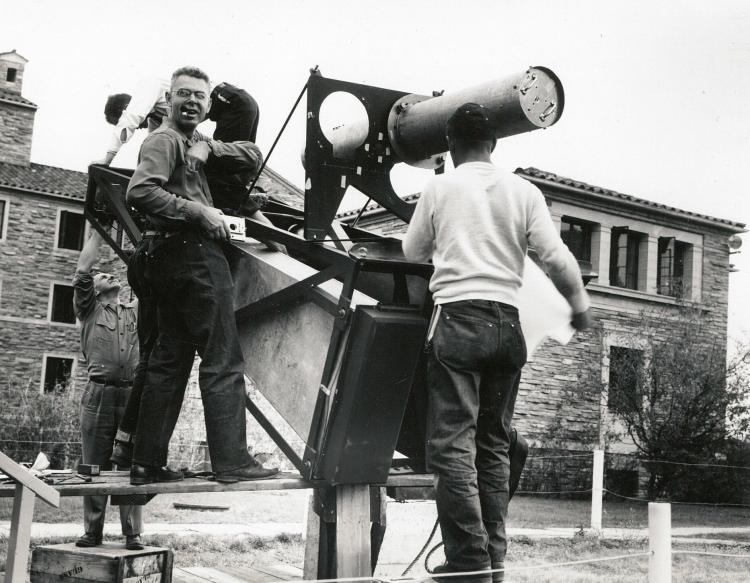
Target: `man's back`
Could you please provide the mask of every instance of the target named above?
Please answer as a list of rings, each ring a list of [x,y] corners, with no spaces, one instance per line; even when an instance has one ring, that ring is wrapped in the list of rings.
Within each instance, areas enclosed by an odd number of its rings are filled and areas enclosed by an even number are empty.
[[[515,305],[522,280],[524,259],[529,245],[533,246],[548,266],[574,272],[575,261],[562,243],[551,219],[541,192],[529,182],[509,172],[500,170],[490,163],[475,161],[462,164],[452,173],[436,177],[425,187],[410,230],[404,245],[408,255],[424,261],[432,259],[436,270],[429,285],[437,304],[472,299],[485,299]],[[431,227],[435,231],[426,237],[417,231]],[[418,242],[434,240],[432,249]]]

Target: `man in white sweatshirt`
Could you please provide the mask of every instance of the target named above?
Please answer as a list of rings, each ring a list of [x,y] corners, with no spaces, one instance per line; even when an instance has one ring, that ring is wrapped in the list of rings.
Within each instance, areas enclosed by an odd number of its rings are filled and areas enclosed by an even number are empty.
[[[505,528],[508,500],[510,427],[521,373],[527,354],[516,306],[523,275],[524,258],[530,246],[535,250],[553,282],[572,307],[574,328],[585,329],[591,324],[589,302],[576,260],[564,244],[552,221],[542,193],[528,181],[494,167],[490,157],[496,143],[495,132],[484,107],[470,102],[459,107],[448,121],[446,130],[455,172],[434,177],[423,190],[403,242],[403,251],[409,260],[435,264],[430,284],[438,318],[432,335],[428,364],[429,396],[427,458],[436,479],[436,500],[447,562],[434,571],[441,573],[502,569],[507,547]],[[467,577],[472,583],[490,581],[490,574]],[[492,574],[492,582],[503,581],[502,571]]]

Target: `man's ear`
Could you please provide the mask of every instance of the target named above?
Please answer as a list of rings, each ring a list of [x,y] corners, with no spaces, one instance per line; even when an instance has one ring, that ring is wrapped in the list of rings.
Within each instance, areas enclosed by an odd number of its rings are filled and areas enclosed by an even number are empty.
[[[172,98],[172,94],[171,91],[166,91],[165,94],[165,99],[167,103],[167,104],[171,105]]]
[[[212,105],[212,100],[209,96],[206,108],[206,112],[208,113],[211,109]]]

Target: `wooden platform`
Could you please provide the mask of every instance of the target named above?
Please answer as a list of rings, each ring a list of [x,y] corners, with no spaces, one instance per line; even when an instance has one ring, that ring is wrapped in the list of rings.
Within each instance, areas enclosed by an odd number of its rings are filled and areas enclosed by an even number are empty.
[[[222,567],[218,568],[204,567],[174,567],[172,583],[204,583],[208,582],[217,583],[269,583],[277,581],[303,580],[303,573],[301,569],[288,565],[279,564],[267,566],[265,565],[240,568],[236,567]]]
[[[179,482],[150,484],[141,486],[134,486],[129,483],[129,473],[125,471],[110,471],[93,477],[90,483],[77,483],[73,480],[52,486],[62,496],[148,494],[169,494],[203,492],[252,491],[299,489],[309,489],[326,484],[305,480],[297,472],[283,472],[270,479],[223,484],[203,478],[188,478]],[[430,487],[433,483],[433,476],[429,474],[395,473],[390,476],[385,485],[389,487]],[[0,497],[13,497],[16,491],[14,483],[0,484]]]

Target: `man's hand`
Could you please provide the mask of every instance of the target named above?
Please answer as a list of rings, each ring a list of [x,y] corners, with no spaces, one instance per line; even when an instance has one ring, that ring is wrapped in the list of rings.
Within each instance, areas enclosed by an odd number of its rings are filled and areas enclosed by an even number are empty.
[[[199,141],[191,146],[186,153],[186,161],[188,166],[191,170],[196,171],[201,168],[203,164],[207,161],[208,155],[212,152],[207,141]]]
[[[109,166],[113,160],[116,154],[115,152],[107,152],[104,158],[91,162],[91,165],[98,165]]]
[[[577,330],[583,330],[587,329],[591,327],[593,323],[593,318],[591,314],[591,309],[587,309],[586,311],[574,314],[572,318],[571,325]]]
[[[224,220],[224,214],[221,210],[211,207],[203,207],[201,213],[199,220],[199,226],[207,233],[209,237],[215,240],[229,240],[230,236],[230,231],[228,226]]]

